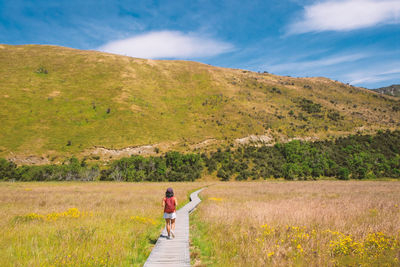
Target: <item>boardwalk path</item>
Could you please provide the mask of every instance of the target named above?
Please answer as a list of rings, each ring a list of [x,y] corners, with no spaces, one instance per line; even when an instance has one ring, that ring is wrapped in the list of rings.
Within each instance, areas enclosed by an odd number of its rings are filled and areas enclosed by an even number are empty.
[[[190,266],[189,237],[189,214],[201,201],[198,197],[198,193],[204,189],[200,189],[192,193],[190,196],[191,201],[183,207],[177,211],[177,215],[175,231],[175,238],[170,240],[166,239],[167,234],[165,227],[158,239],[152,251],[144,265],[144,267],[159,266],[169,266],[173,267]]]

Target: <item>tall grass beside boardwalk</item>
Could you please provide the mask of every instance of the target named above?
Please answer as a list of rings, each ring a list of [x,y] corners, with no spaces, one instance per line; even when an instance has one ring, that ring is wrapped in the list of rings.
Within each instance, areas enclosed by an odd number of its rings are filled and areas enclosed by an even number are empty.
[[[190,191],[203,185],[199,183],[119,183],[95,182],[91,183],[75,182],[41,183],[33,182],[17,183],[1,182],[0,187],[0,266],[142,266],[159,235],[161,227],[163,226],[161,201],[167,187],[173,187],[180,204],[188,201],[187,196]]]
[[[327,181],[299,182],[238,182],[220,183],[209,187],[201,193],[203,201],[191,219],[192,262],[194,266],[400,266],[400,183],[396,181]]]

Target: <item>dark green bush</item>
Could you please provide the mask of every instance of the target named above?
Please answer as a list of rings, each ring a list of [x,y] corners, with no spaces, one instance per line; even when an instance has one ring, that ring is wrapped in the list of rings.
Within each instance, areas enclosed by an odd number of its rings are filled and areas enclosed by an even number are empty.
[[[220,150],[210,154],[205,164],[213,164],[211,171],[217,166],[217,176],[222,180],[227,180],[233,176],[238,180],[276,177],[283,177],[289,180],[298,180],[317,179],[321,177],[333,177],[344,180],[351,179],[371,179],[382,177],[400,178],[400,131],[386,132],[380,131],[375,136],[367,135],[353,135],[332,141],[304,142],[297,140],[286,143],[279,143],[272,147],[257,147],[251,146],[241,147],[234,151],[224,152]],[[248,170],[248,166],[252,166],[252,170]]]
[[[234,150],[228,147],[224,150],[220,149],[209,154],[183,154],[173,151],[158,157],[131,156],[110,162],[101,173],[97,165],[89,166],[85,160],[80,161],[73,156],[61,165],[25,166],[18,167],[13,163],[4,159],[0,159],[0,180],[40,181],[79,180],[91,181],[96,180],[141,182],[142,181],[193,181],[201,177],[205,165],[209,173],[216,172],[216,176],[223,181],[228,181],[233,177],[237,180],[276,178],[281,177],[290,180],[300,180],[317,179],[321,177],[333,177],[344,180],[351,179],[371,179],[383,177],[400,178],[400,131],[381,131],[374,135],[353,135],[330,141],[305,142],[297,140],[286,143],[279,143],[273,146],[244,146]]]
[[[341,180],[349,180],[350,178],[350,173],[349,169],[348,169],[344,167],[343,167],[338,170],[338,176],[337,178]]]
[[[299,102],[299,107],[304,111],[305,111],[310,114],[313,113],[317,113],[321,112],[321,110],[322,106],[319,104],[317,104],[312,101],[305,98],[301,98]]]
[[[161,157],[151,157],[147,158],[140,156],[133,156],[113,161],[101,174],[101,180],[130,181],[130,182],[151,181],[193,181],[196,179],[200,178],[203,167],[203,161],[201,156],[197,154],[180,154],[182,153],[172,151],[167,153]]]
[[[0,158],[0,180],[6,180],[4,181],[16,179],[17,178],[17,174],[16,172],[17,168],[16,164],[12,162],[2,158]]]

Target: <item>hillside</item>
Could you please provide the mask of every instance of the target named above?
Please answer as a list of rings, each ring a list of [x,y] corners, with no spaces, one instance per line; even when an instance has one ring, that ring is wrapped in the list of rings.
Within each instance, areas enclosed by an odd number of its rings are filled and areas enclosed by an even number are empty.
[[[374,89],[375,90],[380,93],[392,96],[400,97],[400,85],[391,85],[391,86]]]
[[[294,78],[251,72],[243,70],[221,68],[194,62],[184,61],[146,60],[92,51],[85,51],[53,46],[26,45],[22,46],[0,45],[0,157],[7,157],[19,163],[35,163],[58,162],[65,157],[73,155],[107,159],[133,153],[156,154],[172,149],[186,151],[212,149],[217,145],[245,143],[255,139],[271,143],[292,138],[319,139],[330,138],[360,131],[368,132],[388,128],[394,129],[400,127],[400,100],[324,78]]]

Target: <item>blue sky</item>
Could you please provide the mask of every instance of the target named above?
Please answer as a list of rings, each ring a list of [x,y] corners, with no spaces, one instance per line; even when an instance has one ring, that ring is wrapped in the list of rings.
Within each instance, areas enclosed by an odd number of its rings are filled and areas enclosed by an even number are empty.
[[[161,59],[180,59],[193,60],[217,66],[248,69],[298,77],[322,76],[359,86],[374,88],[400,82],[400,0],[314,0],[210,1],[206,0],[136,1],[75,0],[41,1],[0,0],[0,44],[50,44],[82,49],[98,50],[137,57]]]

